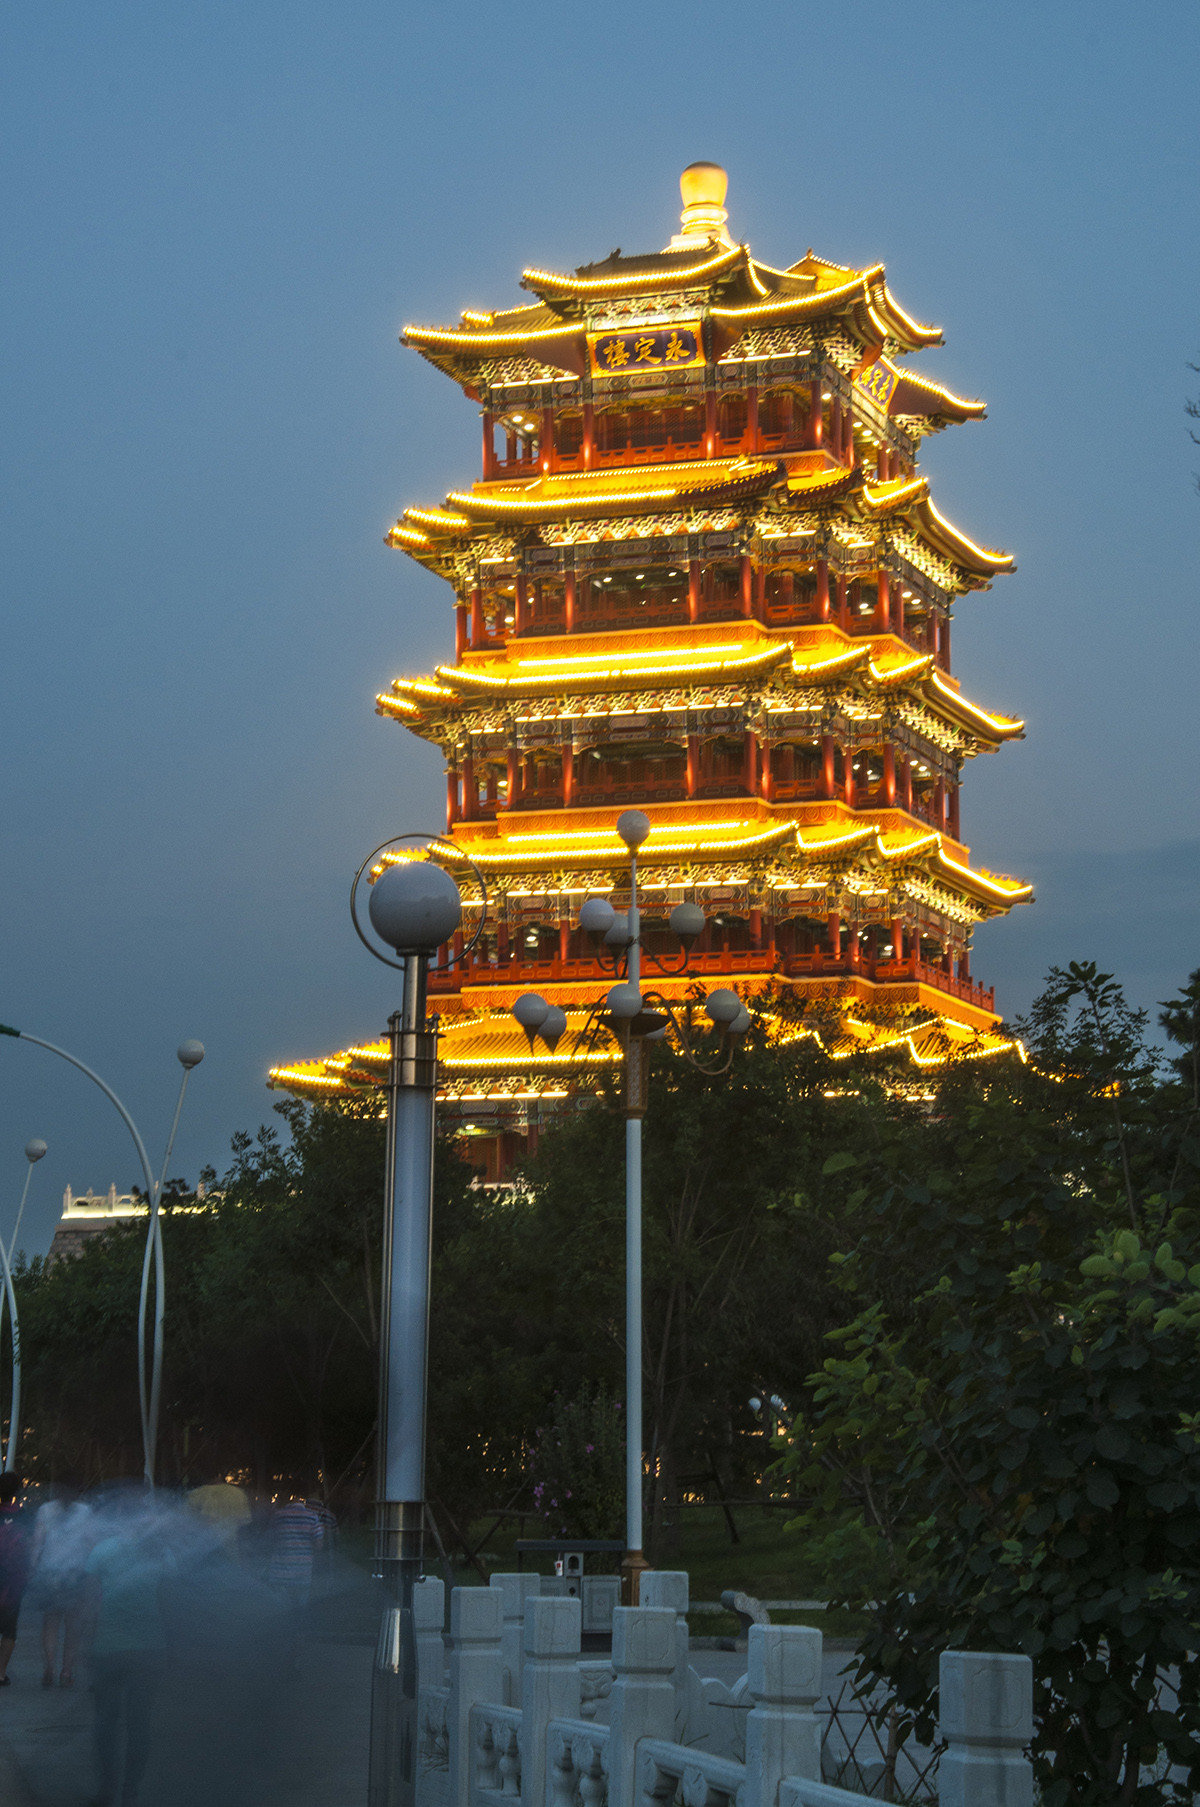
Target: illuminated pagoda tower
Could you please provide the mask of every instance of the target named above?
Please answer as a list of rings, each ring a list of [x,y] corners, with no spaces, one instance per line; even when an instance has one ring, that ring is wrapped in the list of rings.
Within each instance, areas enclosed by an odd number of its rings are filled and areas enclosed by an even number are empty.
[[[402,338],[457,384],[482,413],[482,478],[436,506],[408,508],[388,540],[448,583],[455,656],[429,676],[397,678],[377,708],[445,753],[448,833],[487,878],[489,924],[471,962],[430,980],[444,1032],[444,1091],[470,1127],[496,1144],[490,1172],[571,1086],[571,1039],[533,1054],[507,1012],[519,992],[536,987],[575,1022],[611,980],[577,921],[587,896],[627,901],[628,875],[615,817],[636,804],[653,823],[639,859],[646,945],[668,954],[667,914],[682,899],[701,904],[707,920],[686,975],[667,980],[648,966],[645,982],[680,996],[699,979],[752,993],[782,985],[819,1001],[831,1052],[907,1042],[920,1063],[1005,1048],[990,992],[970,976],[971,929],[1031,897],[1031,887],[973,865],[959,829],[963,764],[1023,733],[1021,722],[966,700],[950,668],[953,603],[1014,567],[1010,555],[978,545],[941,515],[916,464],[921,438],[985,412],[908,366],[909,356],[942,342],[940,329],[918,323],[892,298],[882,266],[853,270],[808,253],[784,269],[761,262],[727,234],[725,171],[703,162],[683,172],[681,231],[658,253],[609,257],[567,273],[527,268],[528,305],[489,313],[466,310],[455,327],[408,327]],[[381,1043],[275,1070],[273,1082],[314,1096],[379,1079],[385,1058]]]

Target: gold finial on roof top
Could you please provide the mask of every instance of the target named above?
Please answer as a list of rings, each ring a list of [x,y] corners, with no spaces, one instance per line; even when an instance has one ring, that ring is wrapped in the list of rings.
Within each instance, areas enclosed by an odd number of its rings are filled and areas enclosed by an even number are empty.
[[[724,206],[728,185],[727,172],[719,165],[706,161],[697,161],[688,166],[680,176],[680,189],[684,204],[681,216],[681,231],[673,237],[669,249],[685,249],[715,240],[731,247],[733,242],[726,230],[728,215]]]

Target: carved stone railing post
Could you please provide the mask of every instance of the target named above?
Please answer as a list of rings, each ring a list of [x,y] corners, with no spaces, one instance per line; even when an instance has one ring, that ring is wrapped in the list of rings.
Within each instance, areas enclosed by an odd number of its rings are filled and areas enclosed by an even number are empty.
[[[938,1765],[938,1807],[1031,1807],[1033,1796],[1033,1767],[1024,1753],[1032,1737],[1032,1662],[1026,1656],[948,1651],[940,1657],[939,1689],[940,1693],[939,1730],[948,1743]]]
[[[580,1680],[578,1667],[581,1639],[581,1600],[577,1597],[529,1597],[524,1624],[525,1663],[522,1681],[521,1766],[521,1794],[523,1807],[543,1807],[546,1793],[547,1726],[552,1719],[580,1719]]]
[[[528,1599],[539,1594],[540,1575],[520,1572],[492,1573],[489,1586],[500,1591],[504,1600],[503,1613],[502,1648],[506,1679],[506,1691],[502,1698],[504,1704],[520,1707],[522,1698],[522,1674],[524,1663],[523,1628]]]
[[[490,1589],[455,1587],[451,1596],[450,1694],[447,1727],[449,1743],[449,1807],[468,1807],[474,1754],[470,1732],[470,1710],[475,1703],[502,1704],[503,1670],[501,1643],[503,1597]]]
[[[748,1691],[754,1703],[746,1719],[746,1807],[777,1807],[780,1782],[786,1777],[800,1777],[813,1781],[821,1781],[821,1726],[814,1709],[822,1690],[822,1636],[819,1630],[800,1626],[765,1626],[754,1624],[748,1634]]]
[[[675,1734],[677,1741],[684,1742],[686,1738],[688,1711],[689,1630],[686,1615],[689,1603],[689,1578],[686,1571],[651,1570],[643,1574],[639,1589],[639,1601],[642,1606],[672,1609],[676,1615],[676,1652],[672,1678],[676,1701]]]
[[[609,1775],[608,1807],[635,1807],[637,1742],[645,1738],[672,1742],[677,1701],[672,1679],[677,1658],[676,1613],[673,1607],[640,1606],[615,1608],[613,1627],[613,1665],[616,1677],[610,1702]]]
[[[444,1604],[444,1582],[438,1578],[426,1578],[415,1584],[413,1592],[413,1613],[418,1665],[418,1690],[443,1687],[445,1683]]]

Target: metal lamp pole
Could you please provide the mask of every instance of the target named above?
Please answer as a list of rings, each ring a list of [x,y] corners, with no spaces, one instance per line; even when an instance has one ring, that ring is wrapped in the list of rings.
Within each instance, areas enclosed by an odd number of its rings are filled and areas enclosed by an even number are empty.
[[[371,951],[403,972],[402,1008],[389,1018],[390,1051],[384,1209],[377,1458],[376,1555],[387,1595],[373,1676],[369,1780],[369,1807],[414,1807],[416,1786],[417,1672],[412,1593],[422,1568],[432,1199],[437,1050],[436,1019],[426,1018],[426,983],[430,957],[460,928],[462,907],[458,889],[448,872],[427,861],[405,861],[386,870],[372,887],[368,913],[378,937],[401,957],[397,962]]]
[[[0,1033],[42,1047],[67,1061],[95,1083],[115,1107],[132,1136],[144,1177],[149,1214],[138,1322],[138,1365],[144,1459],[145,1486],[153,1489],[160,1398],[165,1308],[165,1283],[159,1214],[159,1192],[162,1180],[156,1185],[144,1143],[132,1116],[112,1089],[93,1069],[69,1052],[46,1040],[1,1023]],[[204,1048],[198,1041],[186,1041],[178,1048],[178,1057],[185,1070],[163,1165],[163,1179],[172,1149],[189,1071],[204,1058]],[[156,1266],[155,1322],[151,1380],[147,1391],[145,1360],[145,1325],[149,1268],[152,1251]]]
[[[622,1564],[622,1602],[627,1605],[638,1605],[641,1574],[649,1568],[643,1552],[643,1387],[642,1258],[643,1232],[642,1125],[648,1105],[649,1041],[660,1039],[671,1021],[690,1064],[714,1075],[727,1070],[733,1047],[723,1067],[705,1068],[697,1061],[668,1001],[656,994],[642,995],[640,925],[637,880],[637,851],[651,832],[651,820],[640,810],[628,810],[619,817],[615,827],[630,854],[630,906],[623,923],[605,899],[588,899],[580,910],[580,925],[591,934],[603,936],[619,964],[619,949],[626,949],[626,978],[609,991],[603,1007],[603,1019],[622,1045],[626,1168],[625,1206],[626,1408],[626,1549]],[[532,1042],[539,1034],[553,1050],[565,1027],[565,1015],[535,992],[517,999],[512,1012]],[[708,995],[705,1012],[731,1043],[749,1030],[751,1018],[735,992],[723,989]],[[697,905],[684,903],[672,910],[671,926],[683,945],[685,967],[687,951],[704,926],[704,915]]]
[[[0,1324],[2,1324],[4,1303],[6,1298],[11,1317],[12,1380],[8,1435],[2,1467],[3,1472],[13,1472],[19,1440],[21,1397],[21,1356],[19,1315],[11,1271],[11,1260],[16,1254],[16,1240],[26,1203],[33,1167],[47,1152],[47,1144],[40,1138],[33,1138],[25,1147],[27,1170],[17,1217],[7,1250],[0,1239],[0,1263],[3,1269],[4,1294],[0,1299]]]

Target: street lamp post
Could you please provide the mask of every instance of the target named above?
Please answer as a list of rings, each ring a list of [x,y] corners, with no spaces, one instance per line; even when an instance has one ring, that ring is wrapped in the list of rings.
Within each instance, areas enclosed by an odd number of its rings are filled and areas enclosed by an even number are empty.
[[[729,989],[714,990],[705,1001],[706,1014],[730,1044],[726,1058],[717,1067],[704,1067],[696,1058],[669,1001],[656,992],[641,993],[641,933],[637,883],[637,852],[652,830],[649,818],[642,811],[626,810],[615,825],[630,857],[630,906],[623,919],[604,898],[587,899],[580,910],[580,925],[612,951],[615,970],[619,970],[624,949],[625,976],[593,1010],[580,1040],[594,1021],[604,1023],[623,1049],[623,1109],[626,1126],[626,1301],[626,1550],[622,1565],[622,1598],[625,1605],[638,1605],[641,1574],[648,1568],[643,1549],[642,1123],[648,1106],[649,1043],[663,1038],[669,1022],[689,1063],[712,1075],[728,1070],[735,1042],[749,1030],[751,1020],[741,999]],[[535,993],[526,993],[514,1003],[513,1014],[532,1042],[538,1034],[553,1048],[565,1027],[565,1014]],[[704,913],[697,905],[682,903],[671,912],[670,925],[683,946],[683,971],[691,945],[704,926]]]
[[[47,1154],[47,1144],[40,1138],[32,1138],[24,1150],[27,1163],[26,1174],[19,1208],[7,1250],[0,1238],[0,1262],[3,1268],[4,1293],[0,1300],[0,1325],[2,1325],[4,1302],[6,1298],[11,1320],[12,1378],[8,1435],[1,1466],[4,1473],[14,1471],[19,1441],[21,1397],[21,1355],[19,1314],[11,1270],[11,1261],[16,1255],[16,1241],[24,1211],[34,1165]]]
[[[402,1007],[389,1018],[390,1049],[384,1209],[377,1458],[376,1557],[387,1594],[372,1687],[369,1787],[369,1807],[414,1807],[417,1734],[417,1674],[412,1592],[422,1566],[433,1161],[437,1050],[436,1020],[426,1018],[426,983],[430,957],[459,930],[462,908],[458,889],[448,872],[424,859],[393,864],[376,879],[367,907],[377,936],[400,957],[394,962],[370,950],[403,971]]]
[[[204,1058],[204,1047],[197,1041],[184,1041],[176,1052],[184,1073],[163,1165],[162,1177],[156,1186],[144,1142],[132,1117],[112,1088],[91,1068],[73,1054],[35,1035],[1,1023],[0,1034],[34,1044],[64,1059],[96,1084],[118,1111],[132,1137],[144,1177],[149,1214],[138,1319],[138,1365],[145,1485],[153,1489],[160,1400],[165,1309],[165,1280],[159,1214],[159,1195],[171,1154],[190,1070]],[[145,1330],[150,1262],[153,1254],[156,1276],[154,1337],[151,1376],[147,1387],[145,1348]]]

